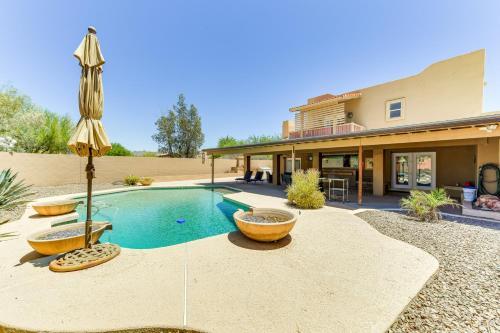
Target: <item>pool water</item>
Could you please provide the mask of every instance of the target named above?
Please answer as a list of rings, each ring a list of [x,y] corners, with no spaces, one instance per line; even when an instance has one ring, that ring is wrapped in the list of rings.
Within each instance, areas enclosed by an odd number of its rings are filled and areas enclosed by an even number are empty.
[[[113,230],[104,232],[100,239],[101,242],[111,242],[126,248],[141,249],[155,248],[178,244],[237,230],[231,215],[238,209],[248,210],[248,207],[223,199],[223,194],[229,191],[225,188],[210,188],[157,189],[149,189],[98,195],[93,196],[93,221],[108,221],[112,223]],[[86,221],[86,205],[80,205],[77,210],[79,214],[79,221]]]

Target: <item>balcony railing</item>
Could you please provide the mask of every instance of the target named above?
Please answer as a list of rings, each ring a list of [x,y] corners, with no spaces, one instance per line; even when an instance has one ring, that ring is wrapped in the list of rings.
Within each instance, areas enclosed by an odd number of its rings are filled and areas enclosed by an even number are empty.
[[[310,129],[306,129],[302,131],[293,131],[289,133],[289,138],[292,139],[299,138],[316,137],[334,135],[341,135],[353,133],[358,132],[365,130],[365,127],[354,123],[346,123],[344,124],[326,127],[322,127]]]

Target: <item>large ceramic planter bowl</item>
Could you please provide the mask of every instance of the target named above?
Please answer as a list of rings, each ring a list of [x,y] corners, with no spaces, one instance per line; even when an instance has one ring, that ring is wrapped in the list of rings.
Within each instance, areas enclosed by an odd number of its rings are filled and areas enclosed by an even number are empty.
[[[67,252],[76,249],[84,247],[84,232],[85,222],[81,222],[79,223],[73,223],[55,227],[35,233],[29,236],[27,240],[33,249],[37,252],[44,255],[52,255]],[[92,222],[93,228],[91,242],[93,244],[97,242],[105,230],[111,230],[111,224],[107,222]],[[60,238],[51,239],[57,236],[60,235]]]
[[[247,237],[257,241],[268,242],[276,241],[287,236],[294,226],[296,222],[297,218],[294,214],[284,210],[267,208],[254,208],[253,211],[246,212],[239,210],[232,215],[238,228]],[[246,214],[250,214],[261,217],[275,217],[285,221],[283,222],[253,222],[244,220],[243,218]]]
[[[149,186],[153,183],[154,179],[149,177],[144,177],[139,180],[139,183],[144,186]]]
[[[52,216],[65,214],[74,211],[80,202],[79,200],[68,199],[70,200],[62,200],[46,202],[37,202],[32,204],[32,206],[38,214],[45,216]]]

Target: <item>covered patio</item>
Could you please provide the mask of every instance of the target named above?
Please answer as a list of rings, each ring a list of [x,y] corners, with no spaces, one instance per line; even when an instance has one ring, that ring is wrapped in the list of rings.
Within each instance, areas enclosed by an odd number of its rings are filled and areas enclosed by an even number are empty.
[[[478,168],[485,163],[498,163],[500,159],[499,135],[500,114],[493,115],[407,126],[401,126],[343,134],[287,139],[267,143],[229,147],[204,149],[205,153],[212,156],[212,168],[217,162],[213,155],[239,154],[244,156],[244,170],[253,172],[252,157],[258,155],[269,155],[272,159],[271,183],[279,188],[284,186],[290,182],[292,173],[296,170],[316,169],[320,171],[324,190],[327,198],[334,196],[339,200],[328,200],[328,205],[345,207],[396,208],[401,197],[408,194],[411,189],[430,190],[437,188],[446,188],[454,198],[461,199],[461,188],[467,184],[477,184]],[[281,189],[275,195],[285,196]]]

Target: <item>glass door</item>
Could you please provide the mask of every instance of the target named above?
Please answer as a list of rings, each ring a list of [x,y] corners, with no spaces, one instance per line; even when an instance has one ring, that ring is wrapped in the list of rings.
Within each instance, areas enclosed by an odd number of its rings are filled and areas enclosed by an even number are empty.
[[[393,170],[392,175],[392,187],[398,189],[411,189],[413,184],[412,183],[412,167],[413,153],[393,153],[392,156],[392,166]]]
[[[435,163],[435,152],[419,152],[414,154],[415,156],[415,173],[414,177],[415,181],[415,188],[426,190],[424,189],[434,189],[435,187],[436,170]]]
[[[436,184],[436,152],[413,152],[411,153],[392,153],[392,188],[397,189],[414,189],[431,190],[435,188]]]

